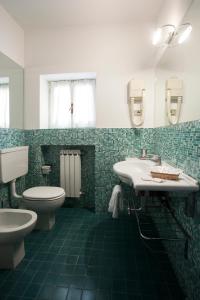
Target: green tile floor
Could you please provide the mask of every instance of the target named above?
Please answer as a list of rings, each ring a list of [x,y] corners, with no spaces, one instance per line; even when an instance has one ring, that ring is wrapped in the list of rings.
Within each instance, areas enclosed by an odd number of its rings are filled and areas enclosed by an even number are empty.
[[[111,219],[110,215],[104,214],[95,214],[87,210],[62,208],[57,212],[56,224],[50,232],[44,232],[34,231],[25,239],[26,256],[20,265],[13,271],[0,271],[0,300],[29,300],[33,299],[42,300],[121,300],[132,299],[136,300],[151,299],[161,300],[184,299],[184,298],[170,264],[167,256],[163,254],[152,254],[144,245],[140,239],[138,233],[135,219],[132,217],[124,216],[117,220]]]

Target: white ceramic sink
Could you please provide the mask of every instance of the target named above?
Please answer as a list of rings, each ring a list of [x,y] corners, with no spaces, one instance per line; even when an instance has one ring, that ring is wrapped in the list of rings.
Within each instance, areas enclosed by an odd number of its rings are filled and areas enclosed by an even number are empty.
[[[136,191],[175,191],[173,192],[180,191],[186,191],[191,192],[199,190],[199,186],[197,181],[191,177],[183,173],[180,174],[178,181],[168,180],[162,180],[162,182],[158,182],[152,178],[151,180],[150,170],[156,165],[153,161],[147,160],[141,160],[137,158],[131,158],[114,164],[113,168],[114,172],[118,175],[121,181],[128,184],[133,186]],[[168,167],[172,167],[168,164],[162,161],[162,165]],[[143,179],[148,179],[149,177],[149,181]]]

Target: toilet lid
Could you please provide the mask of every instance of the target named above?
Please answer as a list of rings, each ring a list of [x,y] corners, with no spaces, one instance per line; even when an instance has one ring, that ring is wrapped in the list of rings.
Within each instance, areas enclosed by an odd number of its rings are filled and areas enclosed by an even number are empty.
[[[64,195],[65,193],[64,189],[60,187],[42,186],[38,186],[40,187],[36,187],[30,188],[28,189],[23,192],[23,197],[27,199],[38,200],[36,199],[50,200],[56,198],[57,198]]]

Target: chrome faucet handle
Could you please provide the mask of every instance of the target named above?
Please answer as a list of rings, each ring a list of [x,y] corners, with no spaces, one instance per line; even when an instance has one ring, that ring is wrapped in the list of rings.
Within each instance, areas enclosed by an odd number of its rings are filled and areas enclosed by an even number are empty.
[[[161,164],[161,156],[157,155],[154,154],[152,157],[152,162],[153,160],[156,164],[156,165],[160,166]]]

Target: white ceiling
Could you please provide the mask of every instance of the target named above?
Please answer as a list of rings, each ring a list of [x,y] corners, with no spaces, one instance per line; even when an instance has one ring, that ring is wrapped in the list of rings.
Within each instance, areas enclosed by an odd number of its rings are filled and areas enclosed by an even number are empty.
[[[0,3],[7,11],[24,29],[29,28],[48,27],[61,27],[75,25],[97,25],[112,24],[139,23],[152,22],[156,21],[161,7],[165,0],[0,0]]]

